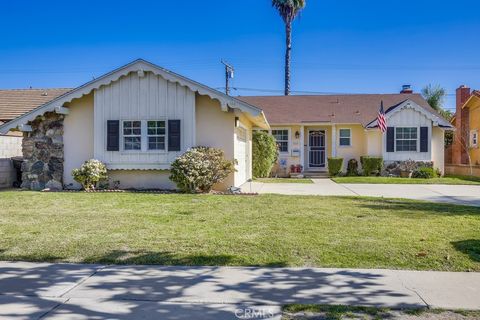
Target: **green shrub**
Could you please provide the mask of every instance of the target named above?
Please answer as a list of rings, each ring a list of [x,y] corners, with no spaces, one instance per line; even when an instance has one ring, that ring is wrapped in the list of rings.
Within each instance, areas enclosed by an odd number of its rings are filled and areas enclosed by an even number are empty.
[[[341,174],[343,165],[343,158],[329,158],[327,159],[328,163],[328,167],[329,175],[332,176],[337,176]]]
[[[437,172],[434,168],[428,167],[421,167],[412,172],[412,178],[418,178],[429,179],[436,178],[437,176]]]
[[[105,181],[108,179],[106,166],[100,160],[90,159],[92,160],[85,161],[80,168],[72,169],[72,175],[74,180],[81,184],[85,190],[94,190],[97,186],[99,182]]]
[[[209,192],[215,184],[223,181],[231,173],[235,171],[235,162],[224,159],[224,153],[221,149],[217,149],[208,147],[195,147],[180,156],[172,163],[170,179],[177,184],[177,186],[181,191],[189,193]]]
[[[380,175],[383,165],[383,159],[382,157],[378,157],[362,156],[360,159],[363,171],[363,174],[366,176],[376,175]]]
[[[349,176],[358,176],[358,161],[355,159],[350,159],[348,162],[347,167],[347,171],[346,175]]]
[[[278,148],[275,140],[273,136],[265,132],[257,131],[253,133],[252,146],[252,164],[253,176],[256,178],[264,178],[269,176],[273,166],[276,162],[278,157]]]

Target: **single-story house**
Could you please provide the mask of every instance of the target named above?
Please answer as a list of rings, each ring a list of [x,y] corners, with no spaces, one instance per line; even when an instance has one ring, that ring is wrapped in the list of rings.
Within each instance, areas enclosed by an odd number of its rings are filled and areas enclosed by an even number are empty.
[[[23,187],[32,189],[55,188],[75,188],[80,186],[72,179],[71,171],[89,159],[98,159],[106,164],[111,181],[118,181],[121,188],[175,188],[169,178],[169,168],[174,159],[192,147],[200,145],[221,148],[228,159],[237,159],[236,172],[226,179],[222,188],[241,185],[252,177],[251,147],[252,127],[269,129],[263,110],[143,60],[137,60],[65,93],[1,126],[0,133],[4,134],[12,130],[23,131]]]
[[[241,100],[261,108],[264,112],[271,127],[270,131],[277,140],[280,153],[280,163],[287,172],[292,165],[301,165],[305,172],[327,170],[327,157],[344,157],[344,171],[350,159],[360,160],[360,156],[369,156],[382,157],[386,163],[410,160],[432,162],[434,167],[444,172],[444,132],[453,128],[450,123],[428,105],[420,94],[414,94],[409,86],[405,86],[400,94],[365,94],[298,96],[268,96],[240,97]],[[385,135],[379,130],[376,119],[383,101],[388,128]]]
[[[323,171],[327,169],[326,157],[344,157],[346,161],[366,155],[381,156],[388,162],[411,159],[431,162],[443,171],[444,131],[453,127],[431,108],[422,97],[406,89],[401,94],[383,95],[286,96],[278,97],[232,97],[143,60],[137,60],[72,90],[0,126],[0,134],[15,130],[23,131],[23,153],[25,160],[23,167],[23,187],[34,189],[67,187],[78,188],[70,173],[88,159],[98,159],[106,164],[111,181],[118,181],[121,188],[173,188],[168,171],[173,160],[191,147],[201,145],[223,149],[227,158],[237,160],[236,171],[219,188],[241,185],[252,177],[252,158],[251,147],[253,130],[268,130],[276,137],[280,152],[280,163],[288,169],[292,165],[302,165],[305,171]],[[388,129],[386,134],[381,133],[375,120],[382,100],[385,107]]]

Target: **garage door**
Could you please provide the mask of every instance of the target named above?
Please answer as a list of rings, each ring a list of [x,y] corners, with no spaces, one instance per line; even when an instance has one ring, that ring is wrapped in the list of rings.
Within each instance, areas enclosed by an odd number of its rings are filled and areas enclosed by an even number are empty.
[[[247,130],[239,126],[236,130],[235,154],[235,158],[237,161],[235,176],[235,186],[239,186],[246,182],[247,178],[248,162],[248,154],[247,149],[248,145],[247,140]]]

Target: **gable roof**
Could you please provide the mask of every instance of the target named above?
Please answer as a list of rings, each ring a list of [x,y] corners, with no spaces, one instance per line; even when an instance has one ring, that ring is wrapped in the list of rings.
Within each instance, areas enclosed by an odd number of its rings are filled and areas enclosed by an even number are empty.
[[[24,114],[66,93],[72,89],[65,88],[59,88],[57,89],[22,89],[0,90],[0,122],[7,122]]]
[[[219,101],[221,106],[222,110],[237,109],[241,111],[257,126],[264,128],[268,128],[269,126],[264,114],[261,109],[246,102],[237,99],[197,82],[158,66],[142,59],[138,59],[130,63],[76,88],[12,120],[0,126],[0,134],[5,134],[10,130],[20,127],[28,122],[33,120],[38,116],[48,112],[56,111],[62,108],[64,104],[70,102],[74,99],[79,98],[90,93],[94,90],[111,83],[132,72],[144,73],[145,72],[151,72],[169,81],[177,83],[188,88],[193,91]]]
[[[444,120],[435,110],[434,111],[420,94],[345,94],[343,95],[324,95],[290,96],[247,96],[237,97],[241,100],[257,106],[263,109],[270,124],[296,124],[322,122],[339,124],[343,123],[347,124],[357,123],[361,124],[365,127],[376,119],[382,100],[387,113],[406,101],[411,101],[427,112]]]

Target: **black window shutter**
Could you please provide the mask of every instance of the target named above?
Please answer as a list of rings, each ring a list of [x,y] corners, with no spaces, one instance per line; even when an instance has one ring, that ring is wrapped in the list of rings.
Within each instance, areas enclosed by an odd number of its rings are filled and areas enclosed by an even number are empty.
[[[386,148],[386,152],[394,152],[395,138],[395,128],[393,127],[387,127]]]
[[[428,139],[429,141],[428,132],[428,127],[420,127],[420,152],[428,152]]]
[[[120,135],[120,121],[118,120],[108,120],[107,123],[107,151],[119,151]]]
[[[168,120],[168,151],[180,151],[181,149],[181,120]]]

